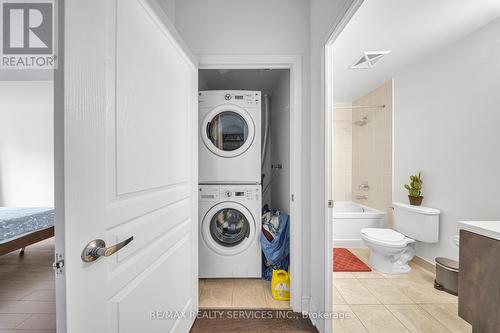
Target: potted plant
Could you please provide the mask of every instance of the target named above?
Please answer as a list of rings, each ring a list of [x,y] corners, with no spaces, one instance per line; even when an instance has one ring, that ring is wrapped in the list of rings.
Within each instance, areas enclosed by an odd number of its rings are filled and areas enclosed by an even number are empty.
[[[424,197],[421,195],[423,182],[421,176],[421,171],[416,175],[411,175],[410,178],[410,184],[406,184],[404,185],[405,189],[407,189],[409,193],[408,197],[411,205],[420,206]]]

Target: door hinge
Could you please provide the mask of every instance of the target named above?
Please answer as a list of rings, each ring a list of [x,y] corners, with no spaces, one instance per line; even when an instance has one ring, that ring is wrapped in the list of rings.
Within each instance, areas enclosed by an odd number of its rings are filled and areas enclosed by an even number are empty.
[[[58,253],[56,253],[55,256],[55,261],[52,265],[54,270],[56,274],[63,274],[64,272],[64,259],[62,254]]]
[[[291,200],[293,203],[295,199],[294,194],[291,194]]]
[[[332,200],[328,200],[328,208],[333,208],[334,206],[334,201]]]

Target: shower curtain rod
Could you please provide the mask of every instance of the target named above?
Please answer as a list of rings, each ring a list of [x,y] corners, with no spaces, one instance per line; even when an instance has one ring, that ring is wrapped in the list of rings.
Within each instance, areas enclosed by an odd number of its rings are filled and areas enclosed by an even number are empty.
[[[387,106],[385,105],[376,105],[372,106],[368,105],[360,105],[356,106],[352,105],[354,106],[344,106],[334,107],[334,109],[359,109],[376,108],[384,108]]]

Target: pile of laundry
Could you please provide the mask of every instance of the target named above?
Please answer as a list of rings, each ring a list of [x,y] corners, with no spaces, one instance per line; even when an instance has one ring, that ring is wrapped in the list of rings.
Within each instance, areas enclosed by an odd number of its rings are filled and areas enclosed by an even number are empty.
[[[265,280],[271,280],[273,269],[282,269],[288,271],[290,259],[289,255],[290,249],[289,215],[279,210],[271,211],[266,204],[263,209],[262,222],[261,244],[263,255],[263,271],[262,275]]]

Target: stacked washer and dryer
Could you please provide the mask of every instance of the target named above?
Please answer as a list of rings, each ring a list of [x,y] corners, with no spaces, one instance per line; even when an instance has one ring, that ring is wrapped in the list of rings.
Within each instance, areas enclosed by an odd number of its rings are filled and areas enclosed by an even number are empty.
[[[260,245],[261,215],[261,91],[227,91],[215,90],[199,92],[199,131],[200,135],[199,146],[199,230],[200,234],[199,249],[199,277],[204,278],[238,278],[261,277],[261,249]]]

